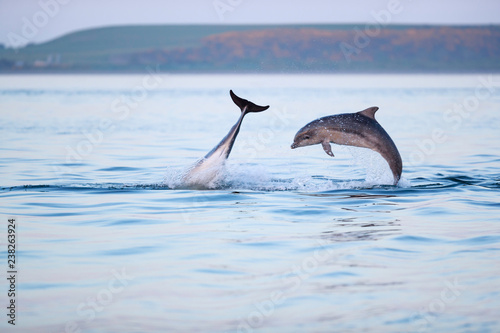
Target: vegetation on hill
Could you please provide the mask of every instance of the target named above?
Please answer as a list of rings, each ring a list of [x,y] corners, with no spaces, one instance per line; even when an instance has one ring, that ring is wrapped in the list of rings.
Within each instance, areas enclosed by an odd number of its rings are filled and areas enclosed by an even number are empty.
[[[451,72],[500,71],[500,26],[392,26],[308,25],[254,26],[193,25],[179,26],[134,26],[93,29],[72,33],[46,43],[36,45],[32,44],[17,50],[0,48],[0,72],[132,72],[143,71],[148,66],[158,66],[161,70],[171,72],[420,72]]]

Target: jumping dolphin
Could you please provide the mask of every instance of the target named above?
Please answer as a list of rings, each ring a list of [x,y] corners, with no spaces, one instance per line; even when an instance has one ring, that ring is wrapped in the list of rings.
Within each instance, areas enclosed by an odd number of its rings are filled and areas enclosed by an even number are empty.
[[[239,119],[226,136],[222,139],[220,143],[216,146],[192,167],[183,178],[183,183],[188,186],[207,187],[218,177],[222,166],[232,150],[233,145],[238,134],[244,117],[247,113],[254,112],[261,112],[268,109],[270,106],[260,106],[239,97],[230,90],[230,95],[234,103],[240,108],[241,112]]]
[[[331,148],[330,143],[368,148],[377,152],[387,161],[394,177],[394,185],[396,185],[400,179],[402,171],[402,161],[398,149],[388,134],[379,123],[375,120],[375,113],[379,107],[371,107],[356,113],[350,113],[327,116],[317,119],[309,123],[299,130],[295,136],[294,141],[291,147],[292,149],[321,143],[325,152],[334,158]]]

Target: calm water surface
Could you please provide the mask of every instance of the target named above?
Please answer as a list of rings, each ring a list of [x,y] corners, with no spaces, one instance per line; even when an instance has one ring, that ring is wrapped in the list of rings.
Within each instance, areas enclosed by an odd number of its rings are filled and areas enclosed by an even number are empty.
[[[17,219],[16,328],[7,323],[7,259],[1,265],[2,332],[481,332],[500,332],[500,283],[500,76],[496,75],[288,76],[152,75],[145,71],[144,75],[122,76],[0,76],[0,184],[1,252],[7,257],[7,218]],[[290,150],[294,134],[301,126],[320,116],[361,110],[370,106],[378,106],[377,119],[396,142],[403,159],[403,178],[398,186],[389,186],[391,175],[387,163],[375,153],[361,148],[333,147],[335,158],[328,157],[319,145]],[[229,98],[229,89],[258,104],[272,105],[267,112],[247,115],[221,180],[209,190],[190,190],[178,185],[180,174],[218,143],[236,121],[240,112]]]

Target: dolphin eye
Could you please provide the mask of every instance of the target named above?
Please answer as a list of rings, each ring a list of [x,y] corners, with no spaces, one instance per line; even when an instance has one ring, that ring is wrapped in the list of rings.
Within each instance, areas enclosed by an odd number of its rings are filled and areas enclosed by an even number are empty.
[[[306,135],[302,138],[305,140],[311,139],[310,138],[310,136],[308,135]]]

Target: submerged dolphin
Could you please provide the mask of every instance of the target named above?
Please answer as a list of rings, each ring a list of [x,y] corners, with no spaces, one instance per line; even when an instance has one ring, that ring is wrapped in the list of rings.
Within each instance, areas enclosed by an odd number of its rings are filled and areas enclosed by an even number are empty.
[[[230,95],[234,103],[240,108],[241,112],[239,119],[226,136],[222,139],[220,143],[215,147],[192,167],[183,178],[183,184],[190,186],[206,187],[217,178],[225,161],[228,157],[231,151],[236,138],[238,134],[244,117],[247,113],[254,112],[261,112],[268,109],[270,106],[260,106],[239,97],[230,90]]]
[[[334,158],[331,148],[330,143],[368,148],[377,152],[387,161],[394,177],[394,185],[396,185],[400,179],[402,171],[402,162],[401,157],[397,148],[393,141],[387,133],[375,119],[375,113],[379,107],[371,107],[359,112],[326,116],[315,120],[309,123],[299,130],[295,136],[294,141],[291,147],[292,149],[321,143],[325,152]]]

